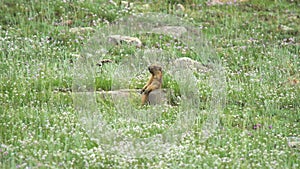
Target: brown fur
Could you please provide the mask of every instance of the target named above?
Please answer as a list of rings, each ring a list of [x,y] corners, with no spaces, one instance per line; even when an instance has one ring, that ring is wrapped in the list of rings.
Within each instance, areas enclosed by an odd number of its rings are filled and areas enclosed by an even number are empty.
[[[162,86],[162,68],[160,66],[156,65],[152,65],[148,67],[148,69],[151,74],[151,75],[148,81],[144,87],[143,87],[141,92],[142,96],[141,102],[142,100],[142,105],[143,105],[148,101],[149,93],[154,90],[156,89],[160,89]]]

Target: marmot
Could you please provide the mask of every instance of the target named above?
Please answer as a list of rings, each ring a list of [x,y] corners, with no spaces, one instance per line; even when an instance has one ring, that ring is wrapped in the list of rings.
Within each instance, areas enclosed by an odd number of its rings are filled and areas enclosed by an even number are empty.
[[[141,101],[143,106],[147,101],[148,103],[148,97],[150,92],[156,89],[160,89],[162,86],[162,67],[153,64],[148,67],[148,69],[151,74],[151,76],[146,84],[142,89],[141,91],[142,97]]]

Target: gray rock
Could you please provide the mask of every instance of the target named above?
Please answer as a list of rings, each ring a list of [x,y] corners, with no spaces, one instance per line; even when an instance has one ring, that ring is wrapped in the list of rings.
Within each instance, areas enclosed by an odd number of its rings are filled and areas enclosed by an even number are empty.
[[[130,104],[134,103],[134,102],[138,104],[141,102],[141,98],[140,89],[119,89],[121,90],[109,91],[101,91],[97,92],[98,96],[102,99],[109,100],[111,100],[116,103],[120,103],[121,102],[126,104]],[[167,89],[158,89],[149,93],[149,99],[148,101],[150,105],[163,105],[168,103],[168,94]]]
[[[157,33],[159,33],[171,35],[177,37],[181,37],[181,35],[187,32],[187,29],[185,27],[181,26],[162,26],[164,27],[160,27],[152,29],[152,32]]]
[[[241,2],[245,2],[249,0],[208,0],[207,4],[208,6],[215,5],[223,5],[236,3]]]
[[[74,33],[81,34],[79,33],[93,32],[95,31],[94,28],[90,27],[76,27],[69,29],[69,32]]]
[[[280,29],[287,32],[295,30],[293,28],[283,25],[279,25],[279,29]]]
[[[289,147],[294,148],[300,149],[300,137],[287,137],[287,142]]]
[[[181,4],[177,4],[176,9],[178,10],[176,11],[184,12],[185,10],[184,6]]]
[[[111,99],[116,100],[120,98],[123,99],[135,98],[139,97],[139,90],[133,89],[119,89],[121,90],[107,91],[100,91],[96,93],[102,98],[107,99]]]
[[[142,8],[145,10],[150,9],[150,5],[149,4],[145,4],[141,6],[143,7]]]
[[[117,6],[117,3],[112,0],[109,0],[109,3],[115,6]]]
[[[116,45],[120,45],[124,42],[126,43],[135,45],[136,47],[140,47],[142,46],[142,42],[140,41],[141,40],[135,37],[126,36],[118,35],[112,35],[108,37],[108,41],[113,44]]]
[[[121,1],[121,5],[124,5],[126,7],[132,7],[133,3],[131,3],[127,1]]]
[[[174,61],[174,66],[182,68],[187,68],[192,70],[193,71],[200,73],[205,73],[210,71],[211,70],[207,67],[201,64],[201,63],[194,60],[190,58],[186,57],[181,57],[183,58],[179,58]]]
[[[164,105],[168,103],[168,97],[167,90],[162,89],[159,89],[155,90],[149,93],[149,104],[152,105]]]

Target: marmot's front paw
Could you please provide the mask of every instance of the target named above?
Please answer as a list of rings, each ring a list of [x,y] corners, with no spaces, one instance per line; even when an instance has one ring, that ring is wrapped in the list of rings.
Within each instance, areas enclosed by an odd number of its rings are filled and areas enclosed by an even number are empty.
[[[152,91],[150,90],[145,90],[144,89],[143,94],[147,95]]]

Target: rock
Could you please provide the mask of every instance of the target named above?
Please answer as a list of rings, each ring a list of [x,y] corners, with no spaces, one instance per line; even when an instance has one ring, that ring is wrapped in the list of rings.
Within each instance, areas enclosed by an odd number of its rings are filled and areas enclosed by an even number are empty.
[[[288,79],[288,83],[293,86],[298,85],[299,85],[299,81],[300,83],[299,79],[293,78],[292,79]]]
[[[135,37],[126,36],[118,35],[112,35],[108,37],[108,41],[113,44],[115,45],[119,45],[123,43],[124,42],[128,43],[129,44],[134,44],[135,46],[140,48],[141,46],[142,48],[142,42],[140,41],[141,40]]]
[[[214,5],[218,5],[231,4],[239,2],[245,2],[249,0],[208,0],[207,5],[209,6]]]
[[[109,0],[109,3],[115,6],[117,6],[117,3],[112,0]]]
[[[113,102],[118,103],[123,102],[121,103],[131,104],[135,102],[135,103],[139,104],[141,100],[141,98],[140,89],[119,89],[121,90],[109,91],[101,91],[97,92],[100,98],[108,100],[113,100]],[[152,105],[163,105],[168,103],[168,96],[167,89],[158,89],[151,92],[150,91],[149,98],[149,104]]]
[[[156,90],[155,90],[149,93],[149,104],[152,105],[164,105],[168,103],[167,90],[162,89],[158,89]]]
[[[73,21],[71,20],[63,20],[60,22],[55,22],[54,25],[57,26],[69,26],[73,24]]]
[[[143,9],[146,9],[144,10],[150,9],[150,5],[149,4],[146,4],[142,5]]]
[[[121,90],[107,91],[101,91],[97,92],[101,98],[106,99],[111,99],[115,100],[120,99],[129,99],[129,97],[131,98],[135,98],[139,97],[139,94],[140,90],[132,89],[119,89]]]
[[[121,5],[124,5],[126,7],[132,7],[133,3],[131,3],[127,1],[121,1]]]
[[[289,31],[293,31],[294,29],[284,25],[280,25],[277,27],[281,30],[288,32]]]
[[[72,92],[72,89],[70,88],[58,88],[54,89],[55,94],[56,93],[58,92],[67,93]]]
[[[77,27],[69,29],[69,32],[74,33],[80,34],[81,33],[94,32],[95,30],[91,27]]]
[[[103,59],[99,61],[96,65],[101,67],[103,64],[108,63],[112,63],[113,61],[109,59]]]
[[[287,142],[289,147],[293,148],[297,148],[300,149],[300,137],[287,137]]]
[[[205,73],[210,71],[210,69],[209,68],[194,60],[190,58],[186,57],[181,57],[183,58],[179,58],[174,61],[174,66],[182,68],[187,68],[192,70],[193,71],[200,73]]]
[[[177,7],[177,11],[184,12],[185,10],[184,6],[181,4],[177,4],[176,9]]]
[[[152,29],[152,32],[158,33],[167,34],[177,37],[181,37],[181,35],[187,32],[187,29],[185,27],[181,26],[162,26],[164,27],[160,27]]]

